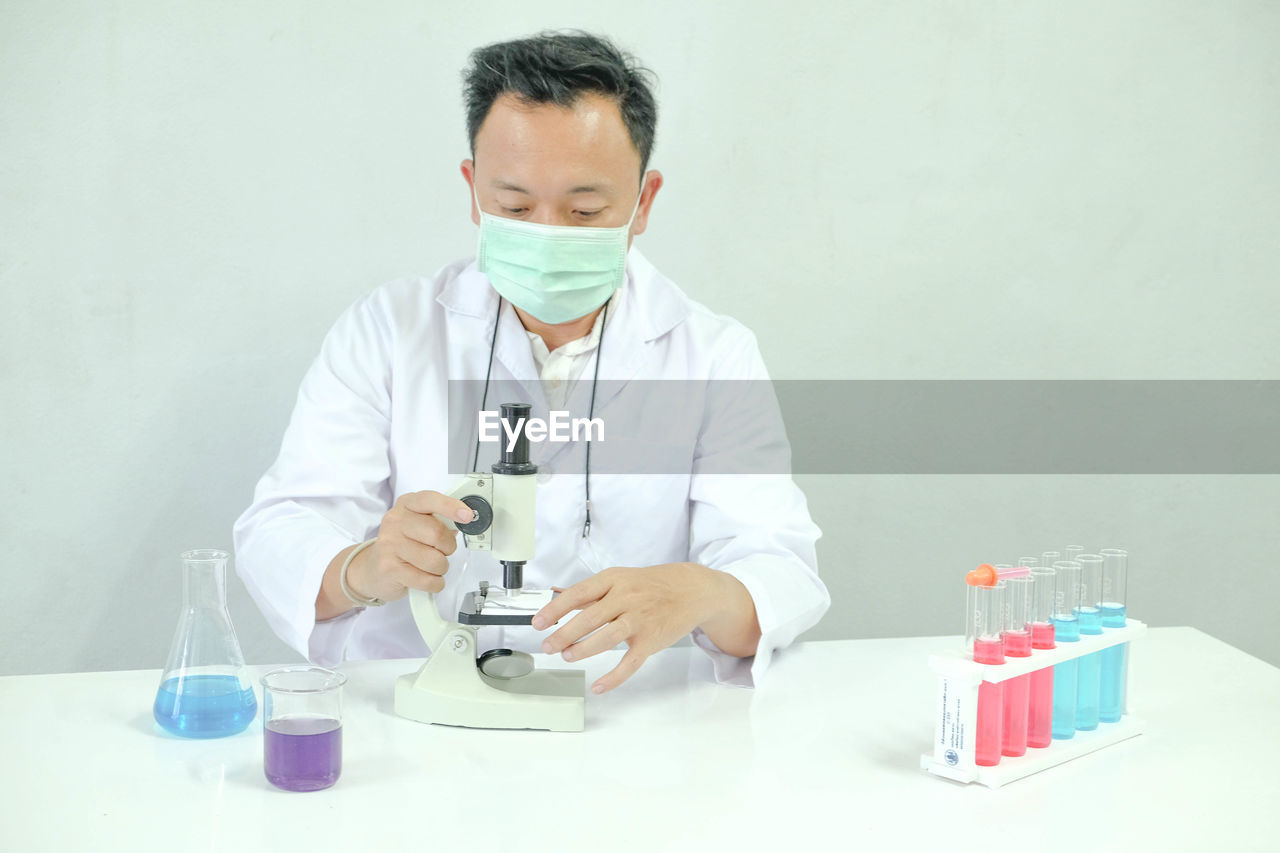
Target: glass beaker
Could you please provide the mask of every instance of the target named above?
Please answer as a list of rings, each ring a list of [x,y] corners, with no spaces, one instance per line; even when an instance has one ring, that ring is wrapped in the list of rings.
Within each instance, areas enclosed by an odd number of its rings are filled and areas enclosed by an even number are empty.
[[[341,689],[348,679],[341,673],[320,667],[302,665],[274,670],[263,677],[264,697],[264,771],[267,779],[278,788],[291,791],[313,791],[332,787],[342,773],[342,728]]]
[[[256,716],[257,704],[254,692],[245,672],[244,659],[233,629],[226,604],[225,574],[229,554],[218,550],[192,550],[181,555],[184,567],[183,608],[153,708],[155,719],[166,730],[176,735],[193,738],[216,738],[242,732]]]

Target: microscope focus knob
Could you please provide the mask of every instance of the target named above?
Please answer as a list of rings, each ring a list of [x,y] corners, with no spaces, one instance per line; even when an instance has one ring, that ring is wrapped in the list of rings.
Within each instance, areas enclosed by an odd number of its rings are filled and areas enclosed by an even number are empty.
[[[492,507],[486,499],[479,495],[467,495],[461,499],[463,503],[475,511],[476,515],[475,519],[468,523],[455,523],[456,528],[466,535],[477,535],[483,533],[491,526],[493,519],[493,512]]]

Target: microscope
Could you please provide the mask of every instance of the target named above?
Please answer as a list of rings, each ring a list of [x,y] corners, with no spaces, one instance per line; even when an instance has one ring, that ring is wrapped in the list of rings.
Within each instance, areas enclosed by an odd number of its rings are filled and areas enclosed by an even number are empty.
[[[401,676],[396,683],[395,710],[399,716],[428,723],[481,728],[583,731],[585,714],[585,673],[580,670],[537,670],[530,654],[499,648],[478,654],[477,629],[485,625],[529,625],[534,614],[551,599],[551,591],[523,590],[523,568],[535,553],[536,466],[529,461],[528,438],[524,430],[531,408],[528,403],[501,404],[500,413],[504,434],[500,456],[489,473],[475,472],[466,475],[448,494],[462,501],[476,513],[471,523],[457,523],[441,517],[445,524],[462,532],[466,549],[491,551],[503,566],[503,587],[497,590],[486,581],[464,595],[456,621],[447,621],[438,613],[433,594],[410,589],[410,611],[432,654],[418,671]]]

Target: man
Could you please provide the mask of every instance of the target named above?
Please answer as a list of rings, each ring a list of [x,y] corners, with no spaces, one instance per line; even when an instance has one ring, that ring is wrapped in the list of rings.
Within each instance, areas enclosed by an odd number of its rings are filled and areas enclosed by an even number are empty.
[[[476,50],[464,82],[472,157],[460,165],[481,237],[479,259],[452,264],[430,278],[391,282],[355,305],[335,324],[305,379],[277,461],[258,484],[253,503],[235,526],[237,569],[277,634],[314,661],[333,664],[345,658],[422,657],[429,652],[414,625],[405,596],[410,588],[434,592],[445,616],[456,614],[458,598],[481,579],[498,580],[493,561],[457,549],[456,534],[439,520],[470,521],[472,510],[440,492],[450,487],[448,381],[454,379],[518,382],[532,396],[561,399],[567,387],[600,381],[768,379],[753,337],[744,327],[691,301],[630,246],[645,231],[664,178],[649,166],[657,109],[642,70],[606,40],[588,35],[544,34]],[[628,650],[618,665],[591,686],[598,693],[619,686],[655,653],[688,635],[711,655],[719,680],[748,685],[764,671],[772,653],[818,621],[830,601],[816,570],[814,527],[800,492],[788,476],[752,478],[749,489],[731,476],[700,475],[696,458],[674,477],[648,478],[561,473],[538,477],[537,557],[525,567],[525,586],[565,590],[534,617],[532,628],[493,629],[485,644],[552,653],[577,661],[625,643]],[[465,564],[469,580],[455,579]]]

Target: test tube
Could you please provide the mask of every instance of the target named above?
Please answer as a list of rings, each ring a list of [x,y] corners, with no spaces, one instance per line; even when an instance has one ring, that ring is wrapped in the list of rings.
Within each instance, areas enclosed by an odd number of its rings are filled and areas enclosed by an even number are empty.
[[[1040,564],[1047,567],[1053,567],[1055,563],[1064,559],[1063,555],[1057,551],[1047,551],[1042,554]]]
[[[1006,617],[1003,638],[1005,655],[1010,658],[1030,657],[1032,650],[1029,615],[1033,580],[1029,574],[1006,579],[1005,604]],[[1002,756],[1020,756],[1026,753],[1027,741],[1030,673],[1010,678],[1004,682],[1002,733]]]
[[[1100,553],[1103,559],[1103,576],[1102,595],[1099,604],[1104,629],[1125,627],[1126,619],[1127,551],[1119,549],[1103,549]],[[1100,720],[1104,722],[1118,722],[1123,712],[1124,699],[1125,659],[1128,643],[1123,643],[1100,651],[1101,663],[1099,714]]]
[[[1056,561],[1053,565],[1055,572],[1055,597],[1052,617],[1056,643],[1074,643],[1079,641],[1079,627],[1077,611],[1079,602],[1081,566],[1076,561]],[[1054,739],[1071,739],[1076,731],[1075,719],[1078,666],[1078,659],[1071,659],[1054,666],[1052,735]]]
[[[967,585],[968,610],[966,623],[966,647],[970,649],[975,662],[983,664],[1004,664],[1004,654],[1002,637],[1004,612],[1003,600],[1007,582],[999,582],[992,586]],[[980,683],[977,710],[977,729],[975,743],[975,763],[982,766],[993,766],[999,764],[1002,742],[1003,684],[984,681]]]
[[[1032,672],[1029,697],[1027,742],[1029,747],[1042,748],[1050,746],[1052,738],[1054,667],[1043,667]],[[1033,567],[1031,574],[1032,580],[1031,636],[1033,650],[1047,650],[1055,647],[1053,618],[1055,595],[1055,570],[1050,567]]]
[[[1040,565],[1040,558],[1033,556],[1024,556],[1018,558],[1018,564],[1025,567],[1032,568],[1036,567]]]
[[[1063,559],[1070,561],[1075,561],[1085,550],[1084,546],[1072,545],[1064,547],[1063,555]]]
[[[1076,561],[1081,566],[1080,600],[1077,610],[1081,635],[1099,635],[1103,634],[1101,611],[1098,606],[1102,590],[1103,557],[1092,554],[1080,554]],[[1078,659],[1076,726],[1078,730],[1091,731],[1097,728],[1099,721],[1100,680],[1102,660],[1100,652],[1093,652]]]

